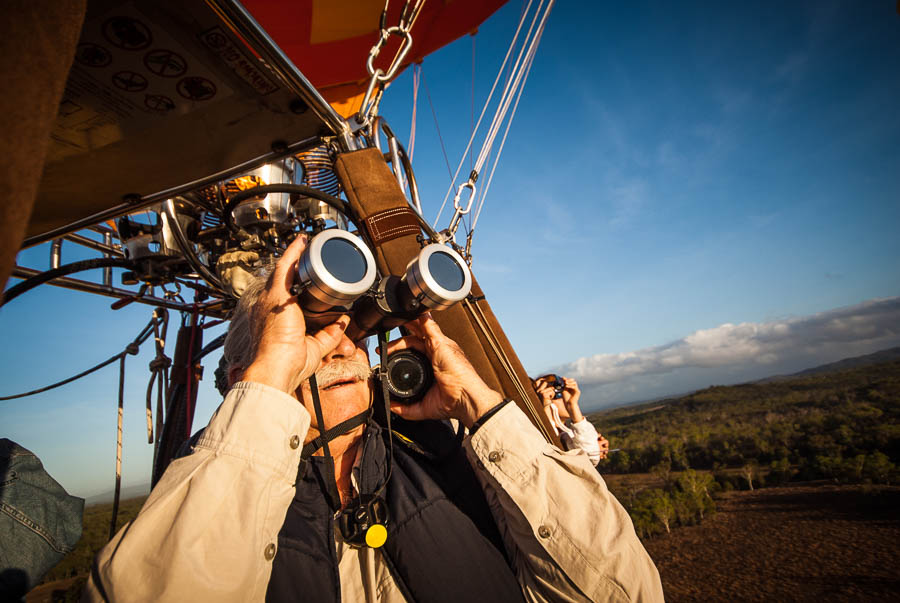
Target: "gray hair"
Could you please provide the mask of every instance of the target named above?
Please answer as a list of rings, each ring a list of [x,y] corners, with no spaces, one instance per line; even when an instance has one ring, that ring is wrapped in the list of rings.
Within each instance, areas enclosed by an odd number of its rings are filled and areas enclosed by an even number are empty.
[[[247,368],[255,355],[257,343],[252,336],[251,321],[252,311],[266,287],[270,276],[274,268],[274,263],[261,268],[249,281],[232,313],[231,320],[224,345],[223,362],[227,371],[234,367]]]

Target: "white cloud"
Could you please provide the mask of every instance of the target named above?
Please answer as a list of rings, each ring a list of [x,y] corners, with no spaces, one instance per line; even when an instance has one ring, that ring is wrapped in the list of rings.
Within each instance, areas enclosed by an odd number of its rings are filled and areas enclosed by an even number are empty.
[[[724,324],[717,327],[697,331],[679,340],[663,345],[625,353],[596,355],[582,358],[558,368],[559,373],[573,377],[585,385],[602,385],[690,369],[706,369],[732,367],[751,368],[755,365],[765,374],[776,374],[780,369],[805,360],[826,362],[852,355],[895,345],[900,337],[900,297],[872,300],[850,307],[837,309],[809,316],[761,323]]]

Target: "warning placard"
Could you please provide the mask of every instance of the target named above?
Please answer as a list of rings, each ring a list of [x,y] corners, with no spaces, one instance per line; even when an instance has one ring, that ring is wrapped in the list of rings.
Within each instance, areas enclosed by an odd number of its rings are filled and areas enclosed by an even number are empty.
[[[233,72],[250,85],[261,95],[267,95],[279,89],[269,76],[261,71],[255,63],[246,57],[244,53],[221,28],[216,27],[202,33],[200,37],[201,41],[231,68]]]
[[[49,161],[114,143],[133,133],[152,127],[161,119],[170,119],[190,112],[233,94],[233,90],[173,36],[133,6],[126,4],[85,23],[60,108],[59,116],[52,135],[57,144],[50,147]]]

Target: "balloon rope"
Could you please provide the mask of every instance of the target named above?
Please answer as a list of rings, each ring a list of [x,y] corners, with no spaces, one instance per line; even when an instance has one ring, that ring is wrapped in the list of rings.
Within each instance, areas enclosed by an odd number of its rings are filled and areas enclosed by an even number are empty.
[[[533,0],[529,0],[523,11],[518,25],[488,96],[466,146],[455,173],[453,174],[450,185],[440,207],[437,215],[433,224],[436,228],[443,210],[450,196],[453,191],[456,180],[473,143],[492,98],[514,48],[531,6]]]

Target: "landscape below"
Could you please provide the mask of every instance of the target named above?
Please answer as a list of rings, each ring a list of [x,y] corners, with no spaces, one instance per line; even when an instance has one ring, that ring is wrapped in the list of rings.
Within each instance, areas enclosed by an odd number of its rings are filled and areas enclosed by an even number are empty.
[[[588,417],[618,450],[598,467],[613,492],[630,513],[639,534],[658,566],[668,600],[900,600],[900,423],[900,360],[752,384],[708,388],[683,397],[596,413]],[[92,558],[108,538],[111,504],[86,507],[83,535],[77,547],[28,596],[26,601],[78,601]],[[144,497],[122,502],[117,523],[121,526],[137,514]]]

